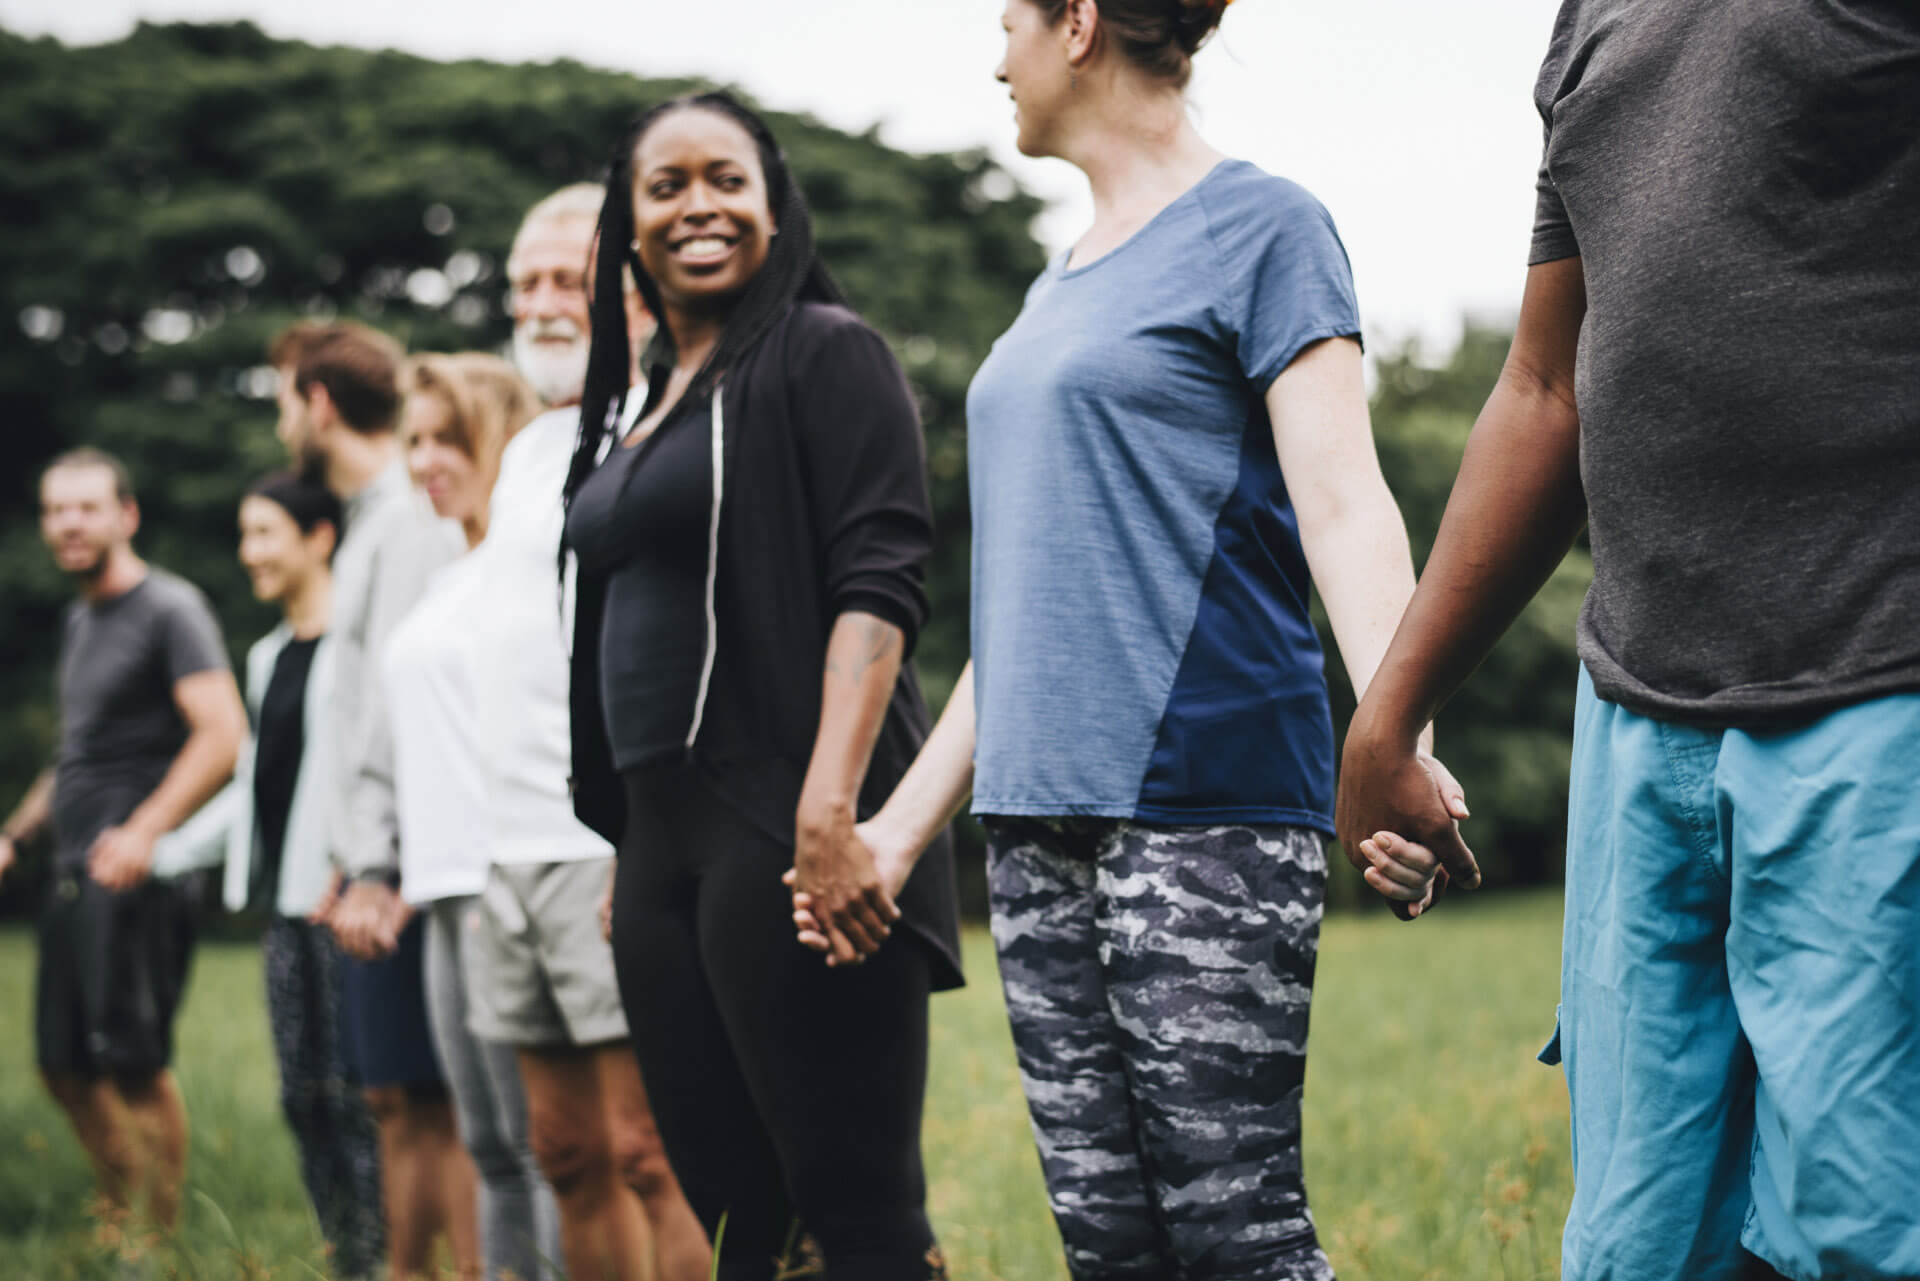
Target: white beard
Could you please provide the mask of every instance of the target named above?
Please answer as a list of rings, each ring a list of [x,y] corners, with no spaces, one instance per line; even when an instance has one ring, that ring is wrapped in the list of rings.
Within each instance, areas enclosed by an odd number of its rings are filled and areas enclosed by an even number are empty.
[[[590,345],[585,335],[576,333],[566,346],[536,339],[537,323],[516,326],[512,344],[514,364],[547,405],[563,404],[578,400],[582,394],[587,370]]]

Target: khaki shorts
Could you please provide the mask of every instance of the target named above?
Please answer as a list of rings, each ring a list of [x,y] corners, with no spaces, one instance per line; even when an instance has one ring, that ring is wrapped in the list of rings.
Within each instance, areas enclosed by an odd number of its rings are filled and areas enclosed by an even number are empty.
[[[607,887],[613,860],[609,857],[573,862],[492,867],[473,922],[463,933],[462,960],[469,978],[469,1029],[478,1038],[529,1047],[597,1045],[626,1039],[627,1027],[619,996],[610,947],[600,934],[598,904]]]

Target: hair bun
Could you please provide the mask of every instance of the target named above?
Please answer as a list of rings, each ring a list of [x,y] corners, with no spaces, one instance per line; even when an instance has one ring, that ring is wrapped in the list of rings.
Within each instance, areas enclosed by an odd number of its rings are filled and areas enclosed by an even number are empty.
[[[1201,41],[1219,24],[1232,0],[1175,0],[1177,15],[1175,19],[1183,35],[1183,43],[1189,43],[1188,53],[1193,52]]]

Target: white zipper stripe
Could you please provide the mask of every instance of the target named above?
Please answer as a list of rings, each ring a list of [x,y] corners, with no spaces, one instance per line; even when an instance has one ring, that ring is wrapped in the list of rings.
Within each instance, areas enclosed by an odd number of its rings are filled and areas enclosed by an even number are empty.
[[[718,542],[723,489],[724,429],[722,406],[722,384],[716,383],[712,395],[711,434],[711,465],[713,484],[708,546],[708,563],[705,587],[706,646],[691,724],[685,743],[686,749],[692,749],[702,724],[717,648],[716,588],[718,561]]]

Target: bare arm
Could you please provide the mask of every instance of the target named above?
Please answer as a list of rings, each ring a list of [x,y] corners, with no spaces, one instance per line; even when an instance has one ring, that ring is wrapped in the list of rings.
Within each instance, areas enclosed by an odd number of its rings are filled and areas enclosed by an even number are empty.
[[[55,775],[55,771],[50,767],[40,773],[0,828],[0,835],[14,843],[32,841],[50,821]]]
[[[32,840],[50,821],[55,772],[51,767],[41,772],[0,828],[0,881],[4,879],[17,857],[16,844]]]
[[[899,913],[881,889],[872,853],[855,836],[856,809],[873,750],[900,672],[905,640],[900,628],[871,614],[851,610],[838,616],[829,637],[824,664],[820,723],[796,813],[795,886],[828,909],[837,922],[836,951],[844,950],[846,959],[878,948]]]
[[[173,685],[173,699],[190,733],[157,787],[123,823],[100,834],[88,856],[92,876],[110,888],[125,889],[145,879],[151,867],[155,839],[179,825],[209,799],[232,774],[247,728],[246,714],[232,673],[223,667],[186,675]]]
[[[888,893],[897,895],[925,847],[954,819],[971,795],[974,774],[975,720],[972,661],[967,662],[934,729],[885,804],[860,830],[880,859]]]
[[[1268,390],[1267,401],[1277,454],[1297,519],[1302,548],[1357,695],[1366,693],[1415,586],[1405,524],[1379,467],[1369,419],[1360,349],[1353,341],[1332,338],[1313,345],[1298,355]],[[1409,919],[1434,901],[1440,862],[1426,846],[1376,842],[1348,852],[1371,886],[1396,901],[1396,911]],[[1467,815],[1463,790],[1442,764],[1431,756],[1432,725],[1420,726],[1416,750],[1444,809],[1456,820]]]
[[[1375,834],[1392,833],[1431,847],[1455,878],[1472,887],[1479,875],[1449,816],[1433,801],[1416,759],[1419,732],[1485,656],[1560,562],[1586,519],[1578,462],[1579,420],[1573,392],[1575,353],[1586,304],[1580,259],[1543,263],[1530,270],[1517,335],[1500,379],[1474,429],[1429,562],[1391,644],[1352,721],[1344,751],[1337,827],[1350,852]]]
[[[1315,585],[1325,605],[1339,650],[1358,697],[1363,696],[1389,645],[1396,624],[1414,591],[1414,575],[1404,522],[1379,467],[1370,428],[1360,347],[1350,340],[1330,338],[1303,351],[1275,381],[1266,395],[1277,453],[1298,522],[1301,542]]]
[[[975,724],[972,662],[964,667],[936,726],[882,808],[872,818],[856,826],[855,833],[872,860],[888,908],[906,884],[924,850],[958,813],[971,794],[974,768]],[[830,966],[851,960],[844,944],[846,932],[838,917],[829,917],[808,893],[796,889],[794,900],[796,930],[802,944],[826,954]],[[793,887],[796,879],[790,872],[786,882]]]

